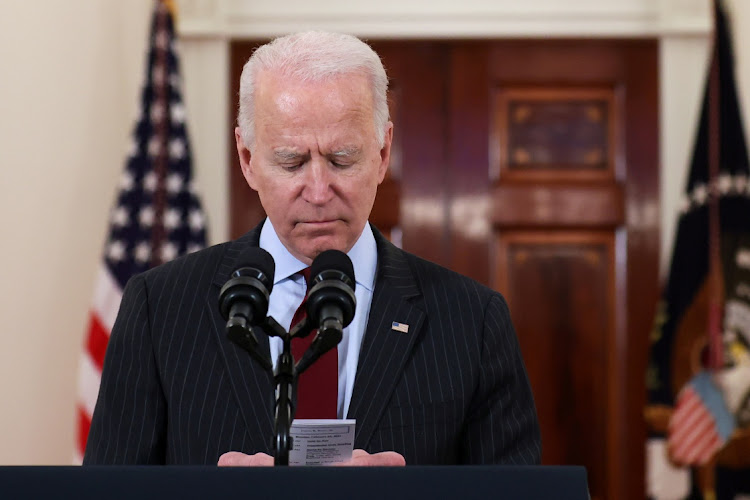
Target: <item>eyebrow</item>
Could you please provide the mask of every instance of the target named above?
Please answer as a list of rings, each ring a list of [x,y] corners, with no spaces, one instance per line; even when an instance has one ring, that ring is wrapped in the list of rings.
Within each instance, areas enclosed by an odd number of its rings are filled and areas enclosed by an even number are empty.
[[[332,152],[331,155],[334,156],[339,157],[350,156],[354,156],[360,153],[360,148],[354,147],[349,147],[336,151]]]
[[[308,155],[296,151],[290,150],[277,150],[272,154],[278,159],[283,161],[296,160],[308,156]]]
[[[283,150],[277,150],[273,152],[274,157],[281,161],[293,161],[309,157],[310,153],[303,153],[292,150]],[[361,149],[357,147],[345,147],[345,148],[332,152],[326,156],[341,157],[348,157],[355,156],[361,153]]]

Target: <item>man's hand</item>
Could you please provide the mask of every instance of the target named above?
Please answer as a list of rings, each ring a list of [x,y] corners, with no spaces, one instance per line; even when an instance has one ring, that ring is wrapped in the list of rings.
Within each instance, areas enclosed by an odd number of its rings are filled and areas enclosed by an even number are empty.
[[[253,455],[249,455],[239,452],[225,452],[219,459],[218,466],[274,466],[274,458],[264,453],[257,453]]]
[[[405,466],[405,460],[403,456],[397,452],[389,451],[370,454],[364,450],[360,449],[355,449],[353,451],[351,460],[334,464],[338,466]]]
[[[405,466],[405,460],[403,456],[395,452],[383,452],[372,454],[360,449],[357,449],[353,451],[351,460],[335,464],[339,466]],[[219,466],[274,466],[274,458],[264,453],[257,453],[253,455],[249,455],[239,452],[227,452],[220,456],[218,463]]]

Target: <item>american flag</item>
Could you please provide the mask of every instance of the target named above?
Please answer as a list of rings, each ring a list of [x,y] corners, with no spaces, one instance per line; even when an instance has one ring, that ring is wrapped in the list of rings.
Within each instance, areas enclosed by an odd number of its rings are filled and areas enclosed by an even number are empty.
[[[726,405],[721,391],[708,372],[700,372],[678,394],[675,410],[669,422],[668,448],[672,460],[678,464],[701,465],[708,463],[713,456],[726,442],[734,430],[734,419]]]
[[[99,388],[104,357],[109,335],[118,311],[124,287],[130,277],[174,258],[203,248],[206,243],[205,217],[192,183],[190,147],[188,143],[175,42],[171,2],[156,0],[151,29],[146,76],[141,98],[141,112],[134,130],[125,168],[120,179],[116,203],[110,215],[109,232],[95,288],[88,329],[79,371],[79,396],[77,404],[77,433],[75,461],[81,463]]]

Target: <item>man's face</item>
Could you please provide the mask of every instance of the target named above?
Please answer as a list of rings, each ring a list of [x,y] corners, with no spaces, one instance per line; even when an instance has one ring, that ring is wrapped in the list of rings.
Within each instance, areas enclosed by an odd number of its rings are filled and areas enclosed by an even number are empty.
[[[343,75],[320,83],[298,83],[284,81],[273,73],[264,72],[258,75],[255,99],[255,140],[252,153],[244,146],[238,127],[234,132],[243,173],[250,187],[258,192],[261,202],[281,241],[294,256],[308,264],[323,250],[335,249],[347,252],[357,241],[371,212],[378,185],[382,182],[388,166],[393,125],[388,123],[383,148],[379,146],[374,127],[372,95],[366,78],[361,75]]]

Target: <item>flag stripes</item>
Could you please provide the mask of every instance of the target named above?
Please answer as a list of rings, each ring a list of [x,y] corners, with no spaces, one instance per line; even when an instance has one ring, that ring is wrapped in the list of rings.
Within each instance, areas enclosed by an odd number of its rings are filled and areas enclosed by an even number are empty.
[[[669,423],[668,448],[673,461],[683,464],[706,464],[725,443],[732,433],[734,425],[732,417],[724,402],[720,391],[707,372],[703,372],[692,379],[690,383],[683,388],[678,395],[675,410]]]

